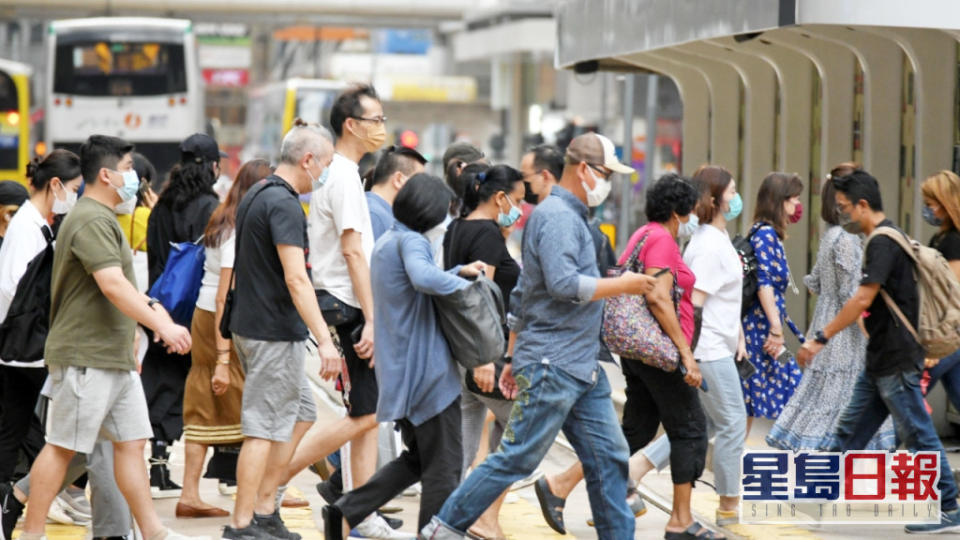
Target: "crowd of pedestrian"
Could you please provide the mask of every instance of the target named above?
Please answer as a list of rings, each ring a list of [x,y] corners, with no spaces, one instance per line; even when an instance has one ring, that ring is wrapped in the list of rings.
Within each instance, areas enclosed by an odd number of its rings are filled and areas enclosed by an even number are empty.
[[[324,538],[506,538],[498,513],[512,485],[532,482],[546,523],[562,535],[566,500],[584,479],[597,536],[607,539],[633,538],[636,519],[647,511],[637,486],[647,472],[669,466],[674,492],[664,535],[667,540],[724,538],[695,520],[690,503],[712,439],[718,526],[739,522],[741,455],[754,417],[776,420],[765,441],[779,449],[940,451],[941,522],[907,526],[908,532],[942,532],[960,527],[956,485],[924,401],[925,390],[941,381],[952,403],[960,406],[960,351],[930,359],[915,329],[922,325],[917,256],[884,212],[877,181],[856,163],[839,163],[822,182],[820,217],[826,225],[812,271],[800,281],[818,298],[806,333],[787,314],[787,294],[800,294],[785,253],[790,229],[803,216],[803,181],[795,174],[771,172],[762,179],[742,239],[727,232],[745,207],[734,175],[721,165],[703,165],[689,177],[667,173],[646,188],[645,220],[617,256],[595,213],[612,191],[614,174],[632,174],[605,136],[585,132],[563,148],[542,144],[526,152],[517,167],[493,163],[471,143],[455,142],[443,155],[443,179],[424,172],[427,159],[413,148],[385,145],[387,117],[374,87],[359,84],[343,91],[331,106],[329,128],[297,120],[281,142],[278,164],[255,158],[224,182],[217,142],[205,133],[190,136],[157,195],[155,168],[125,140],[94,134],[78,151],[54,150],[28,167],[29,188],[0,181],[0,540],[8,540],[26,505],[20,539],[42,540],[46,520],[92,524],[94,538],[131,538],[134,522],[146,540],[187,538],[161,524],[151,498],[177,497],[176,518],[230,517],[221,536],[231,540],[300,540],[281,519],[279,507],[308,504],[286,493],[290,481],[305,468],[320,473]],[[960,177],[944,170],[923,181],[924,220],[940,229],[930,242],[960,279]],[[505,345],[495,357],[471,365],[451,339],[441,300],[473,294],[502,311],[483,337]],[[319,356],[319,376],[339,389],[347,415],[320,425],[305,363],[312,352]],[[420,504],[415,534],[380,511],[384,505],[419,482]],[[580,459],[565,471],[543,476],[537,468],[561,431]],[[212,446],[205,476],[217,479],[221,494],[237,494],[232,512],[203,501],[198,484]],[[39,298],[42,324],[12,340],[28,295]],[[622,419],[615,412],[607,372],[617,362],[626,382]],[[183,479],[170,477],[170,446],[183,442]],[[803,344],[795,356],[785,345],[786,328]],[[507,240],[519,228],[520,260],[511,255]],[[653,344],[638,353],[626,341]],[[378,445],[380,433],[399,444]]]

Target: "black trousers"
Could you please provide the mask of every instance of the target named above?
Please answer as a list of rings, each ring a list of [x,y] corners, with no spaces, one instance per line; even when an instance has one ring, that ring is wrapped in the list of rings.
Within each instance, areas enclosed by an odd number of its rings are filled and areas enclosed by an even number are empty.
[[[44,443],[44,431],[39,419],[34,413],[47,372],[47,368],[28,368],[0,366],[0,389],[0,401],[2,401],[0,417],[0,482],[13,481],[22,448],[30,466]]]
[[[673,484],[692,483],[700,477],[704,469],[708,445],[706,419],[696,389],[687,385],[679,371],[667,372],[644,364],[638,360],[622,359],[623,370],[626,380],[626,398],[622,422],[623,431],[628,443],[631,455],[643,448],[655,438],[660,423],[670,439],[671,447],[670,461]]]
[[[361,522],[369,515],[416,482],[421,481],[422,491],[417,530],[421,529],[437,514],[448,497],[459,486],[463,459],[462,454],[460,397],[440,413],[418,426],[414,425],[405,419],[398,420],[405,449],[398,458],[385,465],[364,485],[343,495],[335,504],[352,528]]]
[[[149,345],[142,365],[141,378],[148,406],[149,416],[155,440],[171,442],[179,440],[183,431],[183,412],[182,408],[186,378],[191,365],[191,354],[182,355],[167,353],[162,343],[154,343],[152,332],[148,331]]]

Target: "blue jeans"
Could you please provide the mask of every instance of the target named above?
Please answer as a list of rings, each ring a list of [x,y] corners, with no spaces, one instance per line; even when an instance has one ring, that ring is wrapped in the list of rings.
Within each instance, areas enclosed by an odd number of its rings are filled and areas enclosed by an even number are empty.
[[[536,364],[523,367],[514,373],[520,390],[497,452],[491,455],[471,473],[448,499],[437,516],[446,526],[463,532],[514,482],[528,476],[540,464],[561,429],[575,449],[584,469],[590,503],[599,539],[618,539],[634,537],[634,518],[626,503],[628,463],[628,448],[611,401],[610,386],[603,369],[598,368],[596,380],[593,384],[576,379],[562,370],[546,364]]]
[[[864,449],[869,441],[888,415],[892,415],[897,437],[909,451],[939,451],[941,471],[938,486],[941,492],[942,510],[948,512],[958,509],[957,498],[958,492],[947,456],[924,404],[920,384],[920,372],[900,372],[881,377],[874,377],[863,372],[856,381],[851,399],[838,420],[830,450],[836,452]]]
[[[959,350],[941,359],[937,366],[929,370],[930,379],[928,389],[928,393],[938,381],[942,381],[948,398],[955,408],[960,412],[960,350]]]

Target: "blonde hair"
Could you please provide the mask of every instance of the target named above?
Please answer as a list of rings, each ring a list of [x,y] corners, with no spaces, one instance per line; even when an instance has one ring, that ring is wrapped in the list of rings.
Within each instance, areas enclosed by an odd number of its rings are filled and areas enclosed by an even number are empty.
[[[946,212],[948,219],[944,220],[941,226],[942,230],[956,229],[960,228],[960,178],[954,172],[947,170],[942,170],[925,179],[921,186],[921,190],[923,197],[935,200]]]

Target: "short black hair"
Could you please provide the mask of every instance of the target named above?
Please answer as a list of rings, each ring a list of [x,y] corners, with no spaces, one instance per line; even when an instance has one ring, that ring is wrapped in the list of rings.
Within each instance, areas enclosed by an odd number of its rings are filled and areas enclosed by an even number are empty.
[[[422,233],[443,222],[448,213],[449,205],[453,197],[453,193],[440,178],[426,173],[418,173],[410,178],[399,191],[393,205],[393,214],[399,222],[417,232]]]
[[[673,213],[682,216],[690,214],[694,208],[699,197],[698,193],[689,180],[675,173],[667,173],[660,177],[648,190],[646,196],[646,206],[645,211],[648,221],[662,223],[669,221]]]
[[[847,175],[832,179],[833,184],[837,191],[843,193],[848,200],[853,204],[857,204],[860,200],[865,200],[872,211],[882,211],[883,209],[879,185],[876,179],[866,171],[858,169]]]
[[[134,150],[134,145],[118,137],[102,135],[91,135],[80,147],[81,170],[85,184],[94,184],[101,168],[115,169],[120,160],[127,154]]]
[[[522,182],[523,178],[522,173],[507,165],[499,164],[492,167],[484,164],[474,164],[466,167],[462,174],[465,186],[461,211],[461,216],[465,217],[482,203],[487,201],[499,192],[510,193],[514,188],[514,184]]]
[[[564,164],[564,154],[557,145],[541,144],[530,149],[529,152],[533,154],[533,166],[536,173],[545,170],[551,173],[556,180],[560,179],[562,175]]]
[[[371,186],[385,183],[388,179],[398,171],[405,175],[409,176],[414,172],[416,162],[422,165],[427,164],[427,160],[424,156],[414,149],[402,146],[392,146],[387,148],[376,164],[372,177]]]
[[[380,101],[375,89],[370,84],[356,84],[351,87],[343,91],[336,99],[331,109],[330,116],[330,124],[332,129],[337,137],[341,137],[342,133],[343,125],[347,118],[354,118],[362,116],[364,111],[361,102],[361,97],[366,96],[375,100]]]

